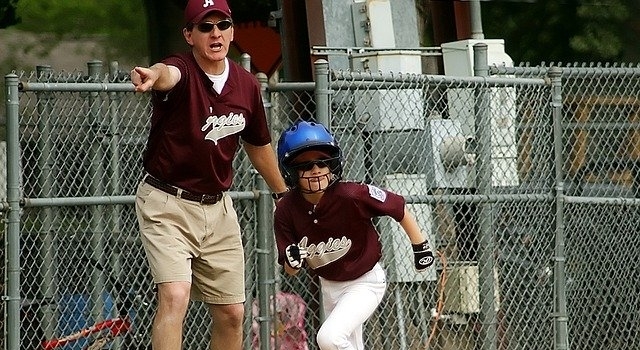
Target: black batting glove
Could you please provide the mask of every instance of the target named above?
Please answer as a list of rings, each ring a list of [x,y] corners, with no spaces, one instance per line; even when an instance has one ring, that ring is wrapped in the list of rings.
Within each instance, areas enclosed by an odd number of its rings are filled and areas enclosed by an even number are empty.
[[[301,247],[296,244],[292,244],[287,247],[285,251],[286,257],[286,263],[292,268],[298,270],[303,266],[303,261],[308,255],[306,248]]]
[[[420,272],[425,270],[429,267],[434,264],[434,256],[429,246],[428,241],[425,240],[424,242],[417,244],[412,244],[412,248],[414,256],[414,265],[416,270]]]

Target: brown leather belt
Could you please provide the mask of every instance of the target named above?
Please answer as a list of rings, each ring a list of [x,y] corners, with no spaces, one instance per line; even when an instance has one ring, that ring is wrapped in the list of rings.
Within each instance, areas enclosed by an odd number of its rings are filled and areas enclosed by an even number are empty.
[[[197,202],[203,204],[214,204],[218,202],[222,199],[223,195],[222,193],[218,193],[214,195],[204,194],[196,194],[186,191],[165,183],[147,174],[144,178],[144,182],[162,191],[177,197],[187,200]]]

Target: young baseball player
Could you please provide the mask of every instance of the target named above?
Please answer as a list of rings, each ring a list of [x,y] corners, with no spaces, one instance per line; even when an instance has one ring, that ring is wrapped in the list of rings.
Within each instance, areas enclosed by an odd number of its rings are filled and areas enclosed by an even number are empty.
[[[382,255],[381,243],[372,221],[373,217],[388,216],[398,221],[412,243],[415,268],[421,272],[433,264],[433,254],[415,219],[408,211],[403,197],[375,186],[353,182],[341,181],[343,158],[341,150],[332,134],[320,123],[301,121],[284,131],[279,140],[277,149],[280,171],[291,190],[277,203],[274,224],[278,253],[278,260],[288,274],[294,275],[305,265],[319,276],[322,293],[322,302],[326,317],[317,335],[317,341],[320,349],[364,349],[362,330],[363,323],[370,317],[381,301],[386,289],[386,274],[379,262]]]

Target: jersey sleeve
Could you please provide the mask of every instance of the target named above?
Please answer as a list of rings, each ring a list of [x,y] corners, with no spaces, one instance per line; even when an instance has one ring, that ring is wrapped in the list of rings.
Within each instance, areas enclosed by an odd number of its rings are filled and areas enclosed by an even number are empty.
[[[182,98],[183,92],[188,88],[187,79],[189,79],[189,72],[188,65],[184,57],[178,54],[173,54],[163,59],[160,63],[178,68],[181,74],[181,79],[170,91],[153,91],[152,97],[158,105],[166,104],[171,105],[175,104],[169,98]]]
[[[373,217],[388,216],[399,222],[404,218],[404,213],[405,201],[404,197],[388,190],[369,184],[353,184],[356,186],[355,190],[356,196],[360,210],[363,211],[363,215],[373,218]]]

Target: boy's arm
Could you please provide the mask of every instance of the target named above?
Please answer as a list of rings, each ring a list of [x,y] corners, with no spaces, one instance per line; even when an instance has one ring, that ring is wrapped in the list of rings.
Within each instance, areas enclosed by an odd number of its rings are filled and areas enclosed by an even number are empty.
[[[423,271],[429,267],[434,263],[434,257],[427,239],[423,235],[415,219],[405,205],[404,212],[404,216],[400,223],[410,240],[412,245],[412,249],[414,256],[414,265],[417,271]]]
[[[292,276],[294,276],[301,270],[299,269],[295,269],[291,267],[287,264],[285,262],[284,267],[284,269],[286,273]]]
[[[423,237],[422,232],[416,220],[413,215],[409,211],[405,205],[404,212],[404,216],[400,223],[401,226],[406,233],[410,240],[412,244],[418,244],[422,243],[427,240]]]

